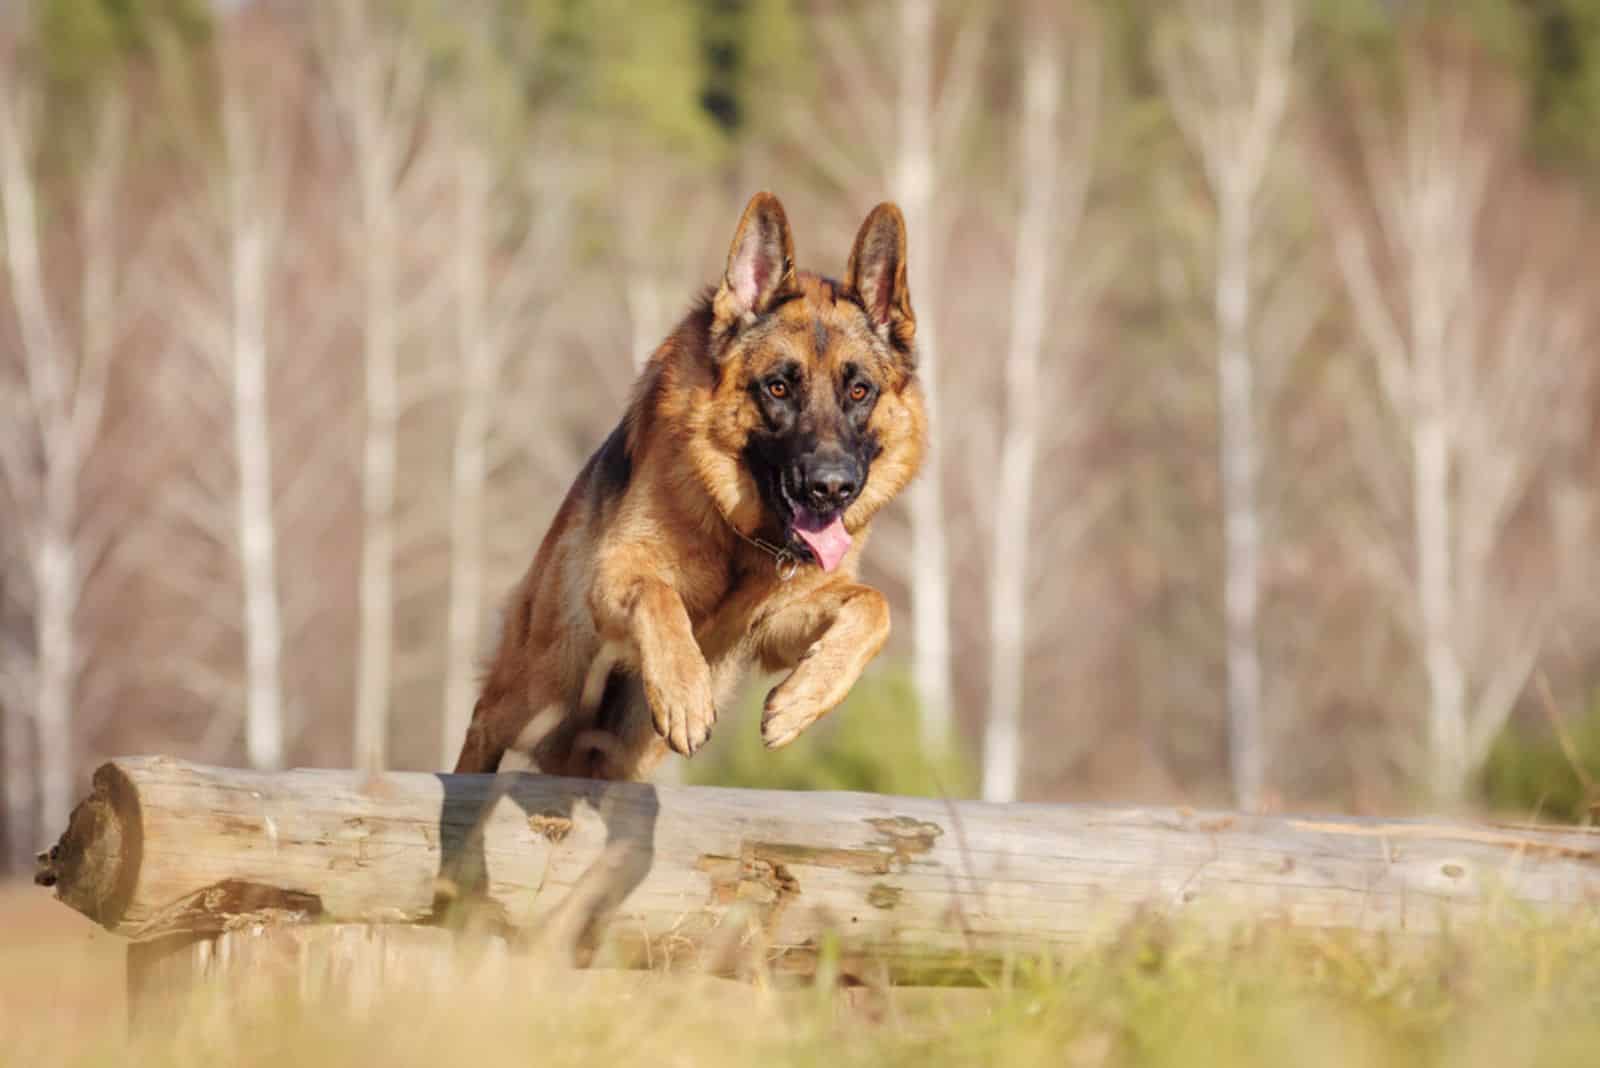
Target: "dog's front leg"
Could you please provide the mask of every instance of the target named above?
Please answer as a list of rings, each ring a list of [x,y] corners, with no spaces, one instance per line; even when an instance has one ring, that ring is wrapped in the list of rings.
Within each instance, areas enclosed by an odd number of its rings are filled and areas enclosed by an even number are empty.
[[[592,604],[598,632],[608,638],[629,640],[637,651],[642,681],[656,730],[676,752],[689,757],[707,741],[716,713],[710,670],[695,640],[689,615],[677,591],[657,578],[633,578],[598,586]]]
[[[763,743],[769,748],[781,748],[842,702],[868,663],[880,652],[890,633],[890,610],[882,593],[863,585],[846,585],[824,591],[781,610],[762,624],[758,648],[764,666],[773,671],[792,666],[792,672],[767,695],[762,722]]]

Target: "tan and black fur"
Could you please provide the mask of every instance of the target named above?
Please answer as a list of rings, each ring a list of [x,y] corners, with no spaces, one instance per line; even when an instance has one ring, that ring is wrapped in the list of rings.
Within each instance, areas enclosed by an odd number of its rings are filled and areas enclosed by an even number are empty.
[[[737,227],[724,276],[651,356],[621,422],[580,473],[511,600],[498,652],[492,661],[456,767],[457,772],[494,772],[508,751],[520,751],[545,773],[624,779],[643,779],[670,749],[689,756],[705,743],[722,705],[750,663],[789,673],[767,698],[761,728],[766,746],[782,747],[840,703],[889,636],[886,598],[854,578],[869,522],[917,472],[925,447],[925,411],[915,372],[913,315],[906,280],[906,237],[902,215],[892,203],[875,207],[859,230],[843,282],[796,270],[789,226],[779,200],[763,192],[752,198]],[[825,573],[791,525],[821,523],[831,508],[853,538],[841,564]],[[781,568],[773,550],[802,563]]]

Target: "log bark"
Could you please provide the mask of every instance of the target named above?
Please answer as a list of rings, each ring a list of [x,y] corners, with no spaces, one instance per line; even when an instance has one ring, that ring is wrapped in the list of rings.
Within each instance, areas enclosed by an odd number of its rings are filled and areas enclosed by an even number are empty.
[[[57,846],[41,857],[37,879],[106,929],[141,942],[276,924],[450,924],[465,918],[585,963],[687,965],[735,975],[756,963],[784,971],[812,972],[822,960],[868,960],[898,981],[992,968],[1014,955],[1035,955],[1078,945],[1148,910],[1353,931],[1427,934],[1509,904],[1543,913],[1588,912],[1600,902],[1600,832],[1514,826],[1234,815],[1174,809],[958,802],[843,793],[810,794],[608,783],[527,774],[463,775],[305,770],[271,773],[214,768],[149,756],[104,764]]]

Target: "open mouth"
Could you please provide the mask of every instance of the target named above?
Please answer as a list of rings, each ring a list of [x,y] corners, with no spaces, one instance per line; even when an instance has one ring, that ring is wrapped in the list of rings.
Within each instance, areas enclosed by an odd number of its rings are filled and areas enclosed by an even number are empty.
[[[833,572],[839,565],[852,545],[852,537],[843,524],[844,508],[823,514],[796,503],[781,478],[777,482],[778,496],[788,517],[786,524],[787,542],[798,553],[807,553],[826,572]]]
[[[819,516],[806,509],[794,509],[790,524],[790,531],[793,538],[799,540],[825,572],[832,572],[837,568],[852,545],[852,537],[843,524],[843,511],[838,512],[830,517]]]

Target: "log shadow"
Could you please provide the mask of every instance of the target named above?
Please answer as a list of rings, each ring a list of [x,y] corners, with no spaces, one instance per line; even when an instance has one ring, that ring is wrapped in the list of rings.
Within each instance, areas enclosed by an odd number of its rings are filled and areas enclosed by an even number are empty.
[[[655,786],[646,783],[564,778],[528,771],[465,775],[437,773],[443,793],[437,826],[441,856],[433,914],[434,922],[465,930],[499,934],[511,941],[581,968],[591,961],[615,912],[646,877],[654,861],[659,799]],[[540,896],[553,892],[560,898],[543,914],[536,930],[519,929],[488,894],[491,875],[485,841],[486,826],[499,805],[506,800],[518,807],[533,834],[543,836],[552,854],[550,871],[562,849],[583,848],[573,836],[579,825],[580,808],[586,805],[601,818],[607,837],[597,856],[569,886],[540,886]]]

